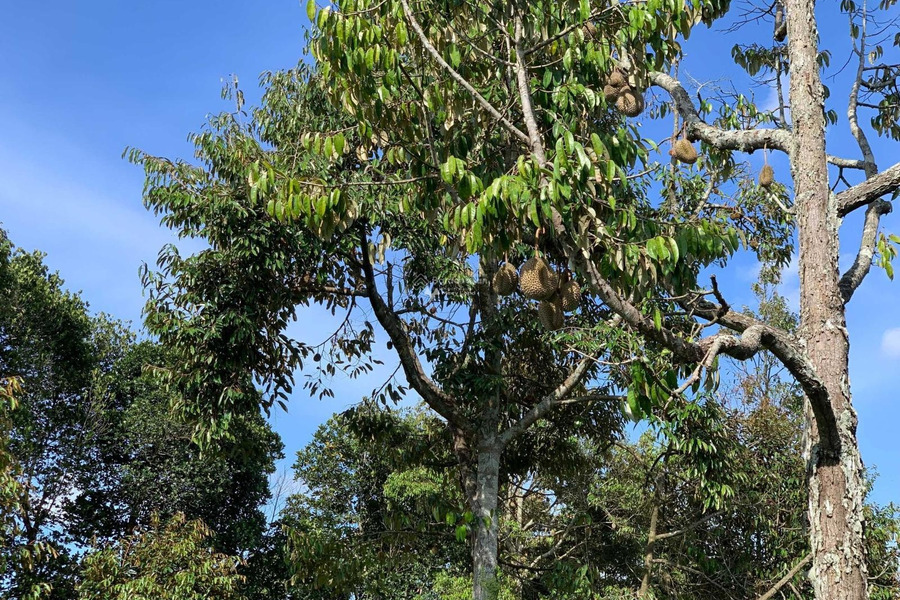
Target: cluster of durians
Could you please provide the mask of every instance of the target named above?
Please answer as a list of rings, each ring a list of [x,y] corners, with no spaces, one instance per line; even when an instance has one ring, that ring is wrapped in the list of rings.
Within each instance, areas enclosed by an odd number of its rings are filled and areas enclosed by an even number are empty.
[[[645,105],[643,95],[640,90],[636,90],[630,86],[628,80],[625,75],[620,69],[616,68],[611,73],[604,87],[603,92],[609,104],[614,104],[617,110],[629,117],[636,117],[642,113]]]
[[[495,274],[492,281],[492,287],[495,293],[505,296],[513,294],[517,289],[527,298],[539,301],[538,314],[541,323],[547,330],[557,330],[564,325],[564,313],[574,311],[581,301],[581,292],[579,284],[570,278],[558,275],[543,257],[533,257],[524,263],[518,273],[513,263],[505,262]]]

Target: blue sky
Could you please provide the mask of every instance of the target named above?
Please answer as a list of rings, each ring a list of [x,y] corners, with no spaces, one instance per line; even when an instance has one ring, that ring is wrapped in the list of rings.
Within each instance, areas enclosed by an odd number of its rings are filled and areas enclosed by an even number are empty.
[[[258,97],[255,83],[260,72],[293,66],[301,56],[306,9],[296,0],[218,0],[131,2],[104,0],[81,3],[55,1],[5,3],[0,32],[0,222],[18,246],[46,251],[48,264],[62,274],[71,290],[81,290],[94,311],[104,311],[138,325],[144,300],[137,272],[142,261],[153,262],[161,245],[174,240],[141,205],[142,171],[120,158],[126,145],[169,157],[191,157],[186,135],[201,128],[206,114],[227,108],[218,97],[223,79],[237,74],[251,105]],[[876,465],[881,474],[874,493],[877,502],[900,501],[900,462],[896,448],[896,423],[900,422],[900,404],[896,400],[900,377],[900,282],[891,284],[883,273],[874,270],[852,301],[848,314],[852,345],[851,375],[854,398],[860,417],[859,436],[866,465]],[[286,441],[287,463],[329,414],[352,404],[379,382],[335,381],[336,400],[323,402],[295,396],[287,413],[273,412],[273,424]],[[728,72],[730,47],[750,32],[724,35],[699,30],[689,41],[683,72],[699,81],[719,81]],[[847,55],[846,21],[830,3],[821,13],[822,39],[834,46],[833,64],[842,64]],[[740,257],[733,272],[723,282],[733,305],[751,303],[750,287],[757,267],[749,257]],[[327,335],[331,321],[319,313],[303,313],[297,326],[314,339]],[[850,217],[844,227],[843,262],[851,261],[859,230],[859,217]],[[856,157],[843,122],[829,131],[829,141]],[[884,168],[898,152],[880,139],[874,145]],[[783,293],[796,299],[796,269],[786,272]],[[885,220],[886,229],[900,232],[900,219],[895,215]],[[768,88],[756,88],[757,100],[764,104],[772,97]],[[826,82],[841,99],[846,95],[840,80]],[[775,169],[786,177],[787,165],[775,156]],[[758,152],[750,161],[758,169],[762,159]]]

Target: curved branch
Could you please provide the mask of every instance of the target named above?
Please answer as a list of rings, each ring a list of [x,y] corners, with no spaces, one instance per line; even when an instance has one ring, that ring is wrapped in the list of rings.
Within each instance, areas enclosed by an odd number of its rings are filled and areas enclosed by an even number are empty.
[[[716,320],[723,325],[742,333],[740,337],[719,333],[696,342],[690,342],[665,327],[657,328],[652,320],[616,292],[609,282],[604,279],[591,261],[585,258],[580,249],[566,244],[566,252],[576,259],[576,266],[584,275],[592,288],[606,305],[646,339],[655,342],[672,351],[676,360],[688,363],[702,363],[714,347],[717,354],[724,354],[740,360],[746,360],[763,350],[770,350],[786,367],[800,384],[808,398],[816,419],[823,456],[835,456],[841,447],[835,414],[826,388],[803,350],[796,345],[785,332],[764,324],[756,320],[701,299],[690,306],[698,316],[711,321]]]
[[[685,123],[687,136],[692,140],[701,140],[719,149],[752,152],[759,149],[779,150],[789,154],[791,150],[791,133],[785,129],[769,129],[727,130],[710,125],[703,121],[687,92],[679,81],[670,75],[660,72],[651,72],[649,76],[651,83],[667,91],[674,102],[676,110]],[[829,163],[840,167],[864,170],[867,164],[866,160],[850,159],[828,155],[826,159]]]
[[[498,438],[499,445],[503,447],[533,424],[544,416],[552,409],[563,401],[584,378],[593,362],[593,358],[588,357],[581,360],[575,368],[559,386],[534,406],[518,421],[503,432]]]
[[[407,379],[411,387],[416,390],[427,404],[457,429],[468,432],[472,427],[455,409],[453,398],[444,392],[426,375],[407,332],[405,324],[385,302],[379,293],[369,253],[367,237],[363,236],[361,245],[362,255],[362,265],[367,295],[377,319],[390,338],[397,353]]]
[[[724,326],[737,331],[754,336],[761,349],[767,349],[785,366],[802,388],[809,401],[816,418],[817,427],[821,441],[821,451],[827,455],[836,455],[840,448],[840,441],[836,418],[825,384],[819,377],[814,367],[805,353],[786,332],[763,323],[747,315],[730,310],[722,314],[720,306],[702,299],[682,304],[698,316],[711,321],[715,319]],[[743,360],[751,357],[755,352],[749,352],[749,344],[743,344],[737,351],[723,349],[721,353]]]
[[[875,253],[880,216],[892,212],[892,205],[884,201],[877,201],[870,204],[866,212],[859,250],[853,264],[841,277],[839,284],[844,303],[847,303],[868,273],[871,267]]]
[[[678,80],[665,73],[652,71],[649,75],[650,82],[668,92],[685,124],[687,136],[693,140],[701,140],[719,149],[728,149],[748,152],[766,148],[790,153],[791,139],[788,130],[776,129],[727,130],[707,124],[703,121],[683,85]]]

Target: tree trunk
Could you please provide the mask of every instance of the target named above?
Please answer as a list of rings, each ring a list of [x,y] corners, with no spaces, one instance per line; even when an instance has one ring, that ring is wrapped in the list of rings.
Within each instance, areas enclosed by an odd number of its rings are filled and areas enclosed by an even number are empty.
[[[656,539],[659,508],[658,500],[654,499],[651,515],[650,527],[648,533],[647,542],[645,547],[644,566],[644,572],[640,588],[638,594],[638,598],[642,600],[647,598],[651,581],[654,551],[654,546]]]
[[[496,600],[498,593],[496,577],[498,562],[498,534],[499,518],[498,511],[499,471],[501,448],[493,437],[479,444],[477,461],[476,488],[472,504],[475,532],[472,552],[473,562],[473,600]]]
[[[817,31],[812,0],[786,0],[790,66],[790,100],[793,135],[791,166],[795,190],[798,233],[801,317],[801,335],[816,371],[826,387],[839,427],[840,448],[825,448],[820,443],[814,421],[809,423],[807,449],[808,455],[810,540],[813,560],[810,576],[817,600],[865,600],[867,596],[867,575],[863,534],[863,471],[856,438],[857,417],[851,403],[848,372],[849,339],[846,327],[844,303],[839,285],[838,257],[839,249],[837,208],[829,190],[825,143],[824,94],[818,67]]]
[[[498,505],[500,457],[503,451],[503,445],[498,438],[498,429],[500,422],[501,389],[498,387],[485,395],[480,411],[476,446],[477,451],[474,493],[470,498],[474,520],[475,532],[472,551],[473,565],[473,600],[496,600],[499,591],[497,583],[499,514]],[[482,255],[480,262],[479,283],[477,301],[482,318],[482,325],[487,336],[499,334],[497,326],[497,307],[498,297],[490,285],[497,268],[496,262]],[[485,350],[485,364],[489,373],[500,374],[502,369],[502,356],[499,347],[489,345]]]

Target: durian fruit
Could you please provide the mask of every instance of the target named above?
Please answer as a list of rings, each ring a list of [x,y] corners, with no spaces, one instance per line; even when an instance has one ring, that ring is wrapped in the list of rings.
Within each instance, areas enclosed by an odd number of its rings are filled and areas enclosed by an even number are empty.
[[[495,293],[502,296],[508,296],[515,292],[518,285],[519,279],[518,274],[514,266],[510,263],[506,261],[494,275],[492,281],[492,288]]]
[[[615,88],[621,88],[626,86],[627,82],[623,72],[617,68],[611,72],[607,82],[609,85]]]
[[[561,301],[558,297],[553,300],[545,301],[540,302],[538,309],[538,314],[541,324],[547,329],[552,331],[561,328],[564,322],[563,311]]]
[[[522,266],[519,277],[519,287],[523,294],[528,298],[536,300],[549,300],[557,290],[559,279],[545,259],[538,257],[532,257]]]
[[[674,158],[682,163],[691,164],[695,163],[698,158],[696,150],[689,140],[683,138],[676,141],[673,145],[671,153]]]
[[[606,84],[603,89],[603,93],[606,99],[607,103],[612,104],[618,99],[621,93],[622,89],[614,86],[610,84]]]
[[[559,294],[561,307],[564,312],[570,312],[576,309],[580,303],[581,297],[581,292],[579,284],[573,280],[569,280],[561,285]]]
[[[629,117],[635,117],[641,114],[644,108],[644,100],[642,95],[629,87],[624,89],[619,97],[616,101],[616,108],[622,113]]]
[[[771,166],[766,163],[762,168],[760,172],[759,179],[759,185],[765,188],[769,188],[773,184],[774,180],[774,172]]]

